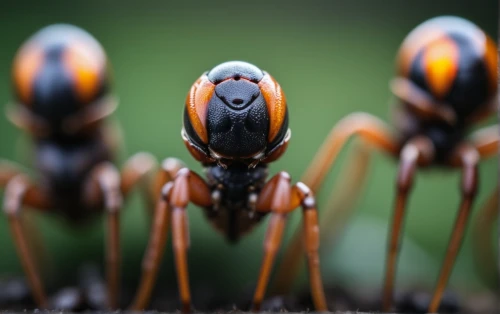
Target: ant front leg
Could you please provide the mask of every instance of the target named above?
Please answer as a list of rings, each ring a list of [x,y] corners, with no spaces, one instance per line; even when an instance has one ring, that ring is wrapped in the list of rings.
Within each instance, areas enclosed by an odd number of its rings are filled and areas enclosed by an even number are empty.
[[[105,164],[97,169],[93,177],[100,187],[105,203],[108,214],[107,268],[109,303],[111,308],[115,308],[118,306],[119,286],[119,258],[120,254],[119,231],[119,209],[122,205],[122,198],[125,198],[135,186],[140,185],[142,189],[149,208],[153,206],[153,199],[158,198],[159,194],[158,187],[173,179],[176,172],[184,165],[176,159],[170,158],[165,160],[162,165],[164,170],[158,175],[153,186],[147,176],[151,175],[157,164],[156,160],[151,154],[145,153],[137,153],[128,160],[124,166],[120,175],[111,164]]]
[[[173,184],[173,180],[179,170],[185,167],[183,162],[174,158],[167,158],[162,163],[162,167],[155,179],[152,193],[157,201],[153,215],[153,223],[150,235],[149,243],[142,264],[142,273],[141,280],[135,298],[130,307],[131,310],[142,310],[146,308],[149,303],[154,284],[157,276],[159,265],[165,249],[170,218],[170,213],[166,199],[169,194]]]
[[[20,174],[12,178],[8,183],[6,187],[4,203],[4,210],[8,217],[8,221],[11,231],[17,253],[21,261],[22,266],[28,279],[28,283],[33,294],[37,306],[41,308],[48,308],[47,298],[43,287],[39,272],[35,264],[35,260],[32,255],[26,237],[26,229],[22,224],[20,213],[22,206],[28,206],[32,208],[43,210],[48,210],[51,206],[48,197],[25,176]]]
[[[403,221],[406,209],[408,196],[412,188],[414,176],[416,169],[419,164],[428,164],[433,160],[434,154],[434,148],[429,139],[422,137],[417,137],[405,144],[401,151],[399,167],[396,186],[396,198],[389,239],[386,261],[386,271],[383,291],[382,310],[386,312],[391,311],[392,303],[395,277],[397,261],[400,245],[400,237],[403,227]]]
[[[477,192],[478,172],[478,166],[480,159],[480,155],[475,147],[468,145],[464,145],[458,148],[454,156],[452,157],[451,164],[462,168],[462,176],[461,189],[462,199],[459,210],[448,246],[446,254],[435,289],[433,297],[428,310],[429,313],[434,313],[438,310],[444,290],[446,286],[457,256],[461,246],[466,226],[470,216],[471,208]]]
[[[295,208],[300,205],[303,210],[303,223],[304,245],[306,253],[309,271],[310,283],[311,292],[316,311],[327,311],[326,299],[324,293],[324,291],[320,269],[319,254],[318,254],[320,239],[320,228],[318,222],[318,215],[315,198],[311,190],[302,182],[298,182],[292,189],[292,199],[291,208]]]
[[[334,189],[334,194],[328,203],[321,224],[325,232],[321,235],[322,239],[328,240],[332,238],[332,232],[339,234],[338,228],[333,227],[330,223],[339,225],[338,216],[344,220],[348,219],[349,210],[361,187],[369,165],[372,147],[396,156],[400,149],[399,143],[392,134],[388,126],[381,120],[367,113],[353,113],[344,118],[334,126],[304,173],[301,180],[307,186],[316,194],[319,190],[329,170],[334,166],[337,156],[351,137],[359,136],[362,141],[357,146],[346,170],[342,173],[340,190]],[[293,280],[297,277],[302,259],[298,258],[302,253],[302,240],[304,236],[302,230],[298,230],[288,246],[284,256],[287,262],[282,264],[278,270],[273,291],[278,294],[284,294],[289,293]]]
[[[272,267],[278,250],[281,243],[286,220],[287,213],[290,211],[289,206],[291,196],[290,177],[287,173],[281,172],[275,176],[265,185],[260,194],[256,207],[257,211],[264,212],[270,211],[271,215],[267,231],[264,242],[264,254],[259,277],[252,303],[252,311],[259,311],[263,300],[268,283]]]
[[[193,172],[190,171],[186,168],[182,168],[178,173],[174,182],[171,193],[168,199],[171,207],[172,221],[172,239],[180,294],[183,312],[190,312],[191,308],[191,301],[188,270],[187,255],[187,250],[189,247],[189,238],[188,219],[186,215],[186,207],[190,201],[201,207],[208,207],[212,205],[210,189],[203,179]]]
[[[301,205],[304,211],[304,236],[309,265],[310,275],[310,281],[314,304],[317,311],[325,311],[327,310],[319,266],[319,257],[318,253],[319,243],[319,229],[314,197],[308,188],[304,184],[299,183],[292,188],[290,185],[290,177],[286,172],[281,172],[274,177],[265,185],[260,194],[256,207],[257,211],[265,212],[270,211],[271,216],[264,244],[264,256],[256,289],[253,300],[252,311],[259,311],[269,279],[271,271],[276,255],[281,243],[285,226],[287,214],[296,208]]]
[[[474,224],[473,235],[473,247],[475,252],[474,256],[475,262],[480,272],[486,274],[485,270],[492,269],[500,266],[500,264],[494,267],[495,261],[493,250],[494,246],[492,234],[498,220],[499,187],[497,186],[477,214],[477,219]],[[499,154],[500,142],[500,136],[499,129],[500,125],[494,125],[476,131],[471,137],[471,141],[473,145],[477,150],[482,160]],[[484,280],[492,280],[489,277]],[[499,278],[496,278],[497,282],[500,282]],[[500,268],[497,273],[500,274]]]
[[[163,187],[161,196],[157,203],[153,228],[151,232],[148,246],[143,261],[143,269],[140,284],[134,301],[130,310],[143,310],[149,302],[150,298],[166,243],[169,220],[169,215],[171,214],[172,225],[173,247],[175,258],[179,288],[183,312],[189,312],[191,308],[191,301],[187,263],[187,250],[189,246],[189,235],[185,210],[190,201],[201,207],[207,207],[212,205],[212,201],[209,187],[200,176],[186,168],[178,170],[173,181],[167,182]],[[163,163],[164,169],[163,179],[174,177],[172,171],[176,171],[182,163],[175,159],[169,159]]]
[[[28,244],[33,250],[35,260],[39,267],[40,271],[45,272],[50,272],[50,260],[45,246],[42,240],[42,237],[35,218],[31,212],[24,211],[20,220],[22,220],[22,225],[25,230],[24,233],[27,239]],[[12,178],[23,173],[22,167],[15,163],[5,160],[0,159],[0,189],[3,189]]]
[[[97,188],[98,194],[91,195],[90,199],[95,199],[96,195],[103,201],[107,217],[106,263],[107,288],[108,298],[108,304],[110,308],[114,309],[118,307],[119,290],[120,282],[120,234],[119,217],[121,209],[123,205],[123,197],[121,191],[121,181],[120,174],[113,164],[109,162],[104,162],[96,167],[93,171],[90,177],[91,183],[93,183],[93,187]]]

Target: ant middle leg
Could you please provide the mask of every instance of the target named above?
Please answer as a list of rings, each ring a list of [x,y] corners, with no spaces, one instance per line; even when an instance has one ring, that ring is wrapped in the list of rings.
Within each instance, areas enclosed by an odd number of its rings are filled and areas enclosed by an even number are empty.
[[[498,223],[499,198],[500,196],[499,187],[497,186],[480,209],[477,215],[477,219],[474,223],[473,234],[473,238],[474,262],[479,273],[486,282],[494,283],[497,287],[500,283],[498,276],[500,273],[500,263],[498,263],[494,253],[499,248],[494,248],[496,245],[493,239],[499,237],[492,235],[493,231]],[[492,279],[489,271],[492,269],[496,269],[497,273],[497,277]]]
[[[375,148],[396,156],[400,148],[399,142],[392,134],[388,126],[381,120],[367,113],[353,113],[344,118],[334,126],[304,173],[301,181],[315,193],[320,189],[327,174],[334,165],[338,155],[350,138],[357,135],[363,141],[356,148],[355,155],[348,169],[354,168],[353,174],[347,173],[340,182],[345,186],[356,186],[352,190],[338,198],[327,206],[324,215],[326,219],[322,224],[326,227],[326,220],[330,222],[335,217],[342,216],[347,218],[348,214],[343,212],[348,208],[352,207],[351,203],[359,191],[360,184],[354,179],[363,179],[369,162],[369,150]],[[301,262],[300,256],[302,252],[302,240],[304,236],[300,228],[294,235],[284,254],[287,263],[282,263],[276,276],[274,292],[282,295],[290,292],[294,278],[296,278],[300,268]],[[328,239],[330,235],[328,231],[320,236],[324,239]],[[321,230],[334,230],[331,225]],[[336,197],[338,191],[334,190],[336,194],[331,197]]]
[[[22,173],[20,167],[16,164],[15,163],[0,159],[0,188],[2,188],[14,177]]]
[[[344,168],[339,176],[338,182],[332,190],[320,222],[321,236],[321,242],[330,245],[335,242],[337,237],[341,235],[350,217],[353,213],[353,209],[357,200],[358,200],[366,180],[372,155],[372,148],[362,140],[361,142],[354,142],[355,146],[348,159],[348,165]],[[273,294],[283,295],[289,292],[296,274],[298,273],[303,264],[303,259],[299,258],[303,252],[302,228],[294,234],[294,236],[287,246],[286,253],[281,259],[288,262],[282,264],[278,271],[272,291]]]
[[[15,176],[7,183],[3,208],[6,213],[17,253],[21,261],[22,266],[26,275],[37,306],[41,308],[48,308],[48,304],[47,297],[42,282],[39,271],[36,266],[35,260],[30,249],[29,241],[27,239],[27,230],[23,223],[20,213],[23,206],[27,206],[41,210],[48,210],[51,205],[48,197],[41,189],[33,184],[26,176],[20,174]]]

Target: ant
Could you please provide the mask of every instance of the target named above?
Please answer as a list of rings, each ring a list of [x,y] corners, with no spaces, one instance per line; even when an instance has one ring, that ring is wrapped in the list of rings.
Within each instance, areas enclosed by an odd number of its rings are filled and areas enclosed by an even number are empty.
[[[202,74],[191,87],[186,99],[183,119],[182,138],[191,155],[204,166],[207,181],[189,169],[178,159],[168,158],[163,163],[159,179],[163,186],[161,195],[156,206],[153,226],[143,261],[142,276],[134,301],[131,306],[131,310],[142,310],[147,306],[156,278],[160,262],[165,249],[168,229],[171,224],[178,285],[183,312],[192,310],[187,263],[187,250],[189,246],[189,235],[186,207],[190,201],[204,209],[207,219],[232,243],[236,243],[242,235],[248,232],[268,214],[271,215],[264,243],[264,256],[252,304],[253,312],[260,309],[275,258],[281,242],[288,214],[301,205],[303,212],[304,241],[306,249],[313,302],[317,311],[327,311],[319,264],[319,230],[315,198],[309,188],[301,182],[292,185],[290,175],[285,172],[280,172],[266,182],[268,171],[267,164],[278,159],[285,152],[292,134],[288,126],[288,109],[284,92],[272,76],[253,65],[242,61],[229,61],[221,64]]]
[[[120,173],[112,163],[119,145],[118,133],[105,120],[117,109],[117,100],[110,92],[110,68],[105,52],[99,42],[84,30],[70,24],[53,24],[43,28],[30,37],[17,52],[13,66],[13,83],[16,99],[15,105],[8,107],[7,116],[14,125],[29,134],[34,148],[34,160],[38,180],[31,180],[16,164],[0,160],[0,184],[5,185],[4,210],[7,216],[15,246],[37,306],[41,308],[48,308],[48,301],[26,237],[30,235],[21,219],[21,208],[25,206],[44,213],[52,213],[63,216],[71,225],[80,226],[104,212],[107,220],[106,258],[108,303],[110,308],[118,307],[120,262],[119,217],[123,200],[136,185],[142,185],[146,189],[149,182],[147,178],[157,164],[150,154],[138,153],[129,159]]]
[[[391,311],[397,258],[400,245],[400,235],[409,194],[412,188],[415,172],[418,167],[460,168],[462,172],[461,192],[462,199],[445,258],[428,311],[436,313],[461,244],[477,189],[479,162],[498,153],[500,138],[497,126],[485,127],[466,138],[467,129],[495,113],[498,105],[497,82],[497,48],[491,38],[472,22],[456,16],[442,16],[427,20],[414,29],[401,44],[397,60],[397,75],[390,85],[392,91],[398,100],[393,112],[396,133],[381,120],[367,113],[353,113],[340,120],[333,128],[305,172],[302,179],[315,193],[322,184],[328,171],[332,167],[339,152],[351,137],[358,136],[363,140],[358,144],[353,161],[358,163],[350,166],[354,178],[347,184],[354,187],[337,204],[350,204],[364,177],[371,149],[378,149],[399,160],[399,166],[396,182],[396,200],[389,238],[383,294],[383,311]],[[289,289],[293,275],[299,267],[297,255],[300,251],[300,240],[302,233],[298,231],[283,258],[289,262],[278,271],[276,290],[282,292]],[[332,214],[333,208],[329,208],[330,212],[325,212],[324,217]],[[330,227],[327,232],[338,232]],[[346,206],[339,210],[346,211]]]

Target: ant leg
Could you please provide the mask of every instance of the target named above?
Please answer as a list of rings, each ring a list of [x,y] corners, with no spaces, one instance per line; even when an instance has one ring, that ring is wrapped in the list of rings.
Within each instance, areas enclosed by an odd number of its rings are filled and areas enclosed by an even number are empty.
[[[474,237],[473,244],[476,254],[474,254],[476,264],[481,265],[480,270],[489,269],[494,267],[483,266],[495,264],[492,250],[494,246],[492,242],[492,233],[495,227],[494,222],[498,220],[498,209],[499,187],[497,187],[486,203],[479,211],[473,232]],[[480,155],[481,160],[498,154],[500,146],[500,136],[499,129],[500,125],[495,125],[483,128],[475,132],[471,136],[472,145],[476,148]],[[497,273],[500,274],[500,268]],[[497,278],[499,284],[500,278]]]
[[[353,113],[340,120],[332,129],[313,159],[303,176],[301,181],[308,186],[316,193],[320,187],[328,171],[333,165],[339,153],[342,148],[352,136],[357,135],[366,141],[380,149],[393,155],[397,155],[400,149],[400,145],[394,137],[385,123],[381,120],[369,114],[363,113]]]
[[[21,171],[18,166],[14,163],[4,160],[0,159],[0,188],[3,188],[12,178],[21,173]]]
[[[28,178],[22,175],[17,175],[10,180],[6,187],[4,203],[4,210],[8,217],[8,221],[10,226],[12,235],[18,255],[25,273],[28,279],[28,283],[33,294],[37,306],[41,308],[48,308],[47,298],[43,287],[39,273],[29,248],[28,242],[25,236],[26,229],[22,224],[20,213],[21,207],[24,205],[39,209],[46,210],[50,209],[50,203],[46,195],[31,183]]]
[[[457,218],[455,223],[446,254],[432,300],[429,307],[428,312],[435,313],[439,307],[443,293],[454,265],[455,260],[457,256],[461,246],[465,229],[470,215],[472,204],[475,198],[477,190],[478,174],[478,164],[480,160],[480,156],[476,148],[472,146],[462,146],[457,150],[456,155],[451,159],[457,159],[450,162],[453,164],[459,163],[462,169],[462,180],[461,187],[462,199]]]
[[[188,218],[186,214],[186,207],[190,201],[202,207],[210,206],[212,202],[210,190],[208,186],[201,177],[185,168],[183,168],[177,173],[169,200],[169,204],[172,208],[171,212],[172,218],[172,238],[178,284],[182,307],[182,312],[186,313],[191,311],[191,301],[187,257],[187,251],[190,244],[189,235]]]
[[[153,197],[159,199],[160,192],[153,191],[159,184],[163,185],[175,177],[175,173],[184,165],[179,161],[172,158],[167,159],[162,163],[163,169],[157,177],[155,187],[148,187],[146,178],[152,172],[156,165],[156,160],[152,155],[145,153],[138,153],[130,158],[125,165],[121,175],[119,189],[124,196],[128,195],[133,187],[138,184],[143,184],[144,190],[148,204],[153,204]],[[108,245],[112,249],[108,251],[109,255],[108,270],[109,268],[108,287],[110,294],[110,304],[117,304],[118,288],[118,279],[119,275],[118,268],[119,244],[119,235],[118,212],[110,212],[109,221],[109,232]],[[147,300],[142,296],[149,295],[152,289],[153,281],[151,281],[151,276],[147,276],[141,286],[145,284],[145,288],[139,289],[139,293],[135,302],[135,306],[146,306]],[[165,220],[160,218],[165,213],[160,208],[159,219],[160,223]],[[155,277],[157,270],[150,273]],[[163,246],[166,239],[166,230],[165,232]],[[148,192],[148,188],[153,189]],[[155,226],[156,228],[161,227],[161,223],[160,226]],[[163,208],[161,204],[158,207]],[[116,267],[112,266],[112,262]],[[152,205],[147,208],[152,208]]]
[[[180,209],[181,201],[185,201],[186,197],[194,203],[204,207],[211,205],[211,201],[210,190],[202,178],[187,169],[176,171],[183,165],[178,159],[168,158],[163,163],[163,170],[164,174],[158,176],[158,181],[164,180],[168,180],[175,177],[175,181],[167,182],[163,187],[161,195],[157,203],[154,216],[154,222],[149,241],[143,260],[141,281],[134,300],[130,308],[132,310],[143,310],[149,302],[152,290],[155,283],[159,265],[163,256],[167,238],[171,208],[175,208]],[[188,282],[185,281],[187,274],[187,265],[183,266],[181,264],[177,267],[184,269],[184,273],[178,269],[179,285],[187,285],[188,298],[184,295],[181,295],[185,311],[190,307],[189,289]],[[188,239],[182,238],[183,231],[179,232],[178,228],[185,228],[181,225],[173,225],[173,235],[181,245],[189,243]],[[174,223],[178,223],[179,217],[184,215],[176,210]],[[175,244],[176,240],[174,240],[174,250],[179,256],[179,260],[183,253],[182,250],[178,251],[175,250]],[[187,303],[183,302],[188,299]],[[182,207],[183,211],[186,207]],[[174,216],[173,209],[172,216]],[[176,262],[178,258],[176,255]]]
[[[146,176],[155,170],[157,163],[156,159],[151,154],[143,152],[135,154],[130,158],[126,162],[121,172],[121,183],[120,188],[123,196],[126,197],[137,184],[144,184],[148,182],[144,182]]]
[[[158,197],[160,195],[153,195],[152,191],[152,175],[155,171],[157,166],[157,161],[150,153],[140,152],[128,159],[121,172],[121,191],[124,198],[128,196],[134,187],[138,185],[143,195],[148,210],[152,217],[152,210],[154,207],[154,202]]]
[[[376,148],[395,156],[399,153],[400,146],[388,127],[383,121],[369,114],[363,113],[354,113],[345,117],[334,126],[304,173],[301,180],[307,186],[316,194],[319,190],[328,172],[333,166],[340,151],[350,138],[356,135],[360,137],[364,143],[372,145]],[[288,246],[285,255],[287,263],[282,263],[277,272],[274,291],[284,295],[289,292],[292,286],[293,279],[297,277],[302,259],[298,258],[301,253],[301,244],[304,236],[301,229],[298,229],[292,239],[292,241]],[[346,182],[340,181],[344,186],[351,181],[355,188],[348,192],[345,197],[338,201],[346,201],[346,207],[338,207],[343,211],[350,206],[349,202],[350,194],[354,197],[361,184],[355,181],[353,175],[353,179]],[[362,177],[363,167],[367,167],[368,157],[359,156],[360,164],[352,163],[355,168],[355,174],[360,173],[360,180]],[[333,219],[331,212],[335,211],[336,206],[328,206],[324,215]],[[335,230],[330,225],[323,230]],[[323,239],[328,236],[322,235]]]
[[[173,182],[169,182],[163,187],[162,195],[157,202],[154,212],[153,223],[148,244],[142,263],[142,273],[140,283],[135,296],[134,300],[128,310],[136,311],[140,311],[145,309],[149,303],[152,291],[155,283],[159,268],[166,246],[169,223],[169,211],[167,199],[173,185]]]
[[[107,229],[106,252],[106,263],[108,302],[110,308],[117,309],[119,301],[120,273],[120,228],[119,223],[120,219],[119,215],[123,204],[123,199],[120,188],[120,174],[116,168],[111,163],[105,162],[96,167],[91,176],[91,180],[97,185],[104,203],[105,209],[107,213]]]
[[[299,182],[291,188],[293,195],[291,204],[291,208],[295,208],[301,205],[303,212],[303,228],[304,238],[303,238],[308,264],[311,294],[316,311],[328,311],[327,307],[321,275],[320,268],[319,254],[318,254],[320,239],[320,228],[318,222],[318,213],[316,207],[316,202],[313,193],[305,184]]]
[[[321,222],[321,230],[324,230],[321,237],[330,243],[335,242],[337,237],[342,233],[342,229],[347,226],[347,222],[352,214],[355,203],[360,197],[360,195],[366,181],[369,168],[372,156],[372,148],[364,142],[358,142],[353,149],[353,153],[344,170],[339,176],[338,183],[331,192],[331,196],[327,203],[326,209]]]
[[[364,142],[357,142],[353,152],[348,160],[348,164],[339,176],[338,183],[334,187],[320,223],[322,232],[320,236],[323,244],[325,240],[329,243],[334,242],[336,237],[342,233],[342,229],[346,226],[346,222],[352,214],[353,205],[359,198],[360,193],[366,180],[371,157],[371,148]],[[289,292],[295,278],[303,264],[303,259],[299,258],[303,252],[303,230],[299,229],[294,235],[291,241],[287,246],[283,259],[287,263],[282,263],[277,272],[273,289],[273,294],[283,295]]]
[[[176,175],[180,169],[187,167],[182,161],[176,158],[167,158],[162,161],[161,167],[162,171],[159,171],[153,180],[150,192],[153,196],[152,199],[157,200],[160,198],[162,189],[166,183],[174,180]]]
[[[180,297],[182,306],[182,312],[186,313],[191,311],[191,299],[189,281],[189,275],[187,263],[187,251],[189,247],[189,231],[187,223],[188,219],[185,212],[185,208],[172,208],[172,235],[173,249],[175,257],[176,270]]]
[[[400,155],[400,161],[397,180],[397,193],[391,228],[389,235],[389,241],[386,262],[386,271],[383,292],[383,299],[382,310],[387,313],[391,310],[396,269],[398,255],[400,247],[400,236],[403,226],[403,221],[405,213],[408,195],[413,185],[413,180],[415,171],[419,163],[427,163],[431,161],[434,153],[432,144],[428,139],[421,137],[417,137],[406,144],[403,148]]]
[[[485,281],[490,282],[492,281],[487,270],[496,268],[495,264],[494,247],[492,232],[498,219],[499,199],[499,191],[497,186],[486,202],[481,208],[477,216],[477,220],[474,224],[473,237],[474,260],[477,269]],[[495,278],[497,286],[499,283],[498,278]]]
[[[48,257],[47,256],[44,245],[41,243],[40,238],[41,240],[40,234],[33,216],[28,213],[23,212],[23,220],[22,225],[30,232],[24,232],[28,239],[27,239],[30,244],[33,248],[35,254],[34,254],[39,264],[41,264],[46,267]],[[5,160],[0,159],[0,188],[4,188],[7,183],[14,177],[22,173],[21,167],[15,163]]]
[[[169,224],[170,212],[168,207],[167,198],[173,185],[173,181],[177,172],[185,166],[180,160],[173,158],[167,158],[162,163],[162,167],[155,179],[152,189],[153,198],[157,200],[154,212],[152,214],[153,222],[148,246],[143,259],[141,280],[134,300],[130,308],[132,310],[142,310],[146,308],[149,303],[151,294],[154,286],[159,267],[166,245]]]
[[[259,276],[252,304],[252,311],[259,311],[268,283],[272,267],[281,242],[286,221],[287,214],[290,210],[289,206],[291,194],[290,177],[286,172],[280,172],[268,182],[261,192],[256,207],[258,211],[271,211],[271,215],[264,243],[264,254]]]
[[[499,188],[498,186],[488,200],[480,210],[477,216],[477,221],[474,225],[473,234],[474,237],[473,244],[475,252],[474,256],[476,265],[482,265],[478,268],[481,272],[486,269],[491,269],[495,266],[489,267],[484,265],[493,265],[495,261],[494,253],[492,252],[494,245],[492,242],[492,233],[495,227],[494,222],[498,220],[498,208]],[[499,125],[488,126],[475,132],[471,136],[472,145],[476,148],[480,155],[481,160],[499,154],[500,142]],[[497,282],[500,283],[500,278],[497,278]],[[497,273],[500,274],[500,268]]]
[[[50,259],[45,246],[42,240],[42,236],[32,212],[23,211],[21,214],[22,225],[25,230],[24,232],[28,245],[33,250],[34,259],[38,265],[41,272],[50,274],[52,272]],[[0,189],[4,187],[12,178],[22,173],[22,167],[15,163],[5,160],[0,159]]]
[[[500,125],[494,125],[492,126],[486,127],[476,131],[470,137],[472,145],[475,147],[479,154],[481,159],[485,159],[493,156],[499,154],[500,144],[500,135],[499,131]]]

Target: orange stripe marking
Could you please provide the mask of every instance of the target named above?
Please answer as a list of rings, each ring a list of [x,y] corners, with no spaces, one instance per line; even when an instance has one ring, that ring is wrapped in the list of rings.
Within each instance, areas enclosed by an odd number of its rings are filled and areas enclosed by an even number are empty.
[[[205,144],[208,143],[208,137],[206,127],[206,120],[208,108],[208,104],[215,90],[215,85],[209,81],[207,76],[204,74],[192,86],[186,100],[186,108],[188,112],[188,115],[194,130],[200,138]]]
[[[425,69],[426,78],[429,86],[433,94],[439,98],[443,98],[449,91],[456,77],[458,70],[459,50],[455,42],[448,38],[444,38],[434,42],[427,47],[424,53],[423,60],[423,65]]]
[[[284,94],[279,84],[275,81],[273,77],[266,72],[264,76],[258,85],[262,93],[267,105],[268,111],[270,118],[270,128],[268,138],[268,142],[273,141],[279,132],[281,128],[285,118],[286,108],[286,99]]]
[[[30,105],[33,99],[33,83],[37,73],[43,63],[44,55],[42,50],[34,44],[30,44],[21,48],[14,61],[13,70],[13,78],[15,87],[21,102],[26,105]]]
[[[81,102],[86,103],[92,101],[98,92],[100,86],[102,73],[105,68],[105,60],[102,55],[91,49],[84,44],[74,42],[64,50],[63,61],[70,71],[75,83],[75,90]]]

